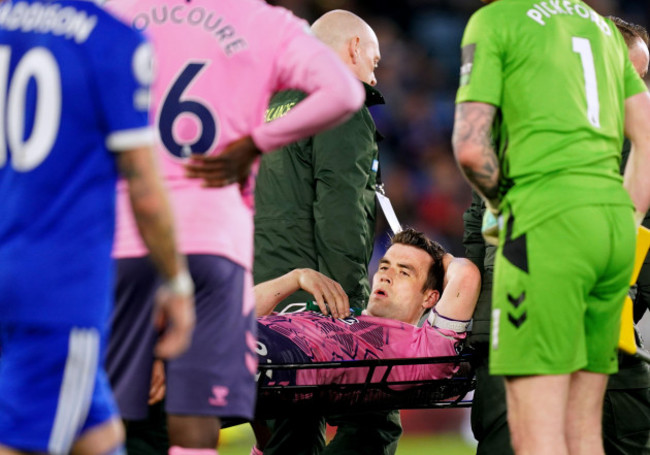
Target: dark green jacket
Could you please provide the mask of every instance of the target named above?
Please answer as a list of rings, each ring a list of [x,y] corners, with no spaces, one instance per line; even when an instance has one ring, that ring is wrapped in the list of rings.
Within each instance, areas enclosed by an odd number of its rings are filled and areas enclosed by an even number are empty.
[[[472,331],[468,339],[469,344],[489,343],[491,310],[491,298],[496,247],[485,243],[481,233],[482,221],[485,205],[482,199],[476,192],[472,192],[472,201],[470,206],[463,215],[464,227],[463,243],[466,257],[472,261],[479,269],[481,273],[481,290],[473,318]]]
[[[345,123],[333,129],[292,144],[262,157],[255,189],[255,239],[254,282],[258,283],[277,277],[296,268],[313,268],[338,281],[349,296],[351,306],[365,307],[369,295],[368,266],[373,250],[376,213],[375,187],[378,165],[377,131],[367,106],[383,103],[383,96],[376,90],[366,84],[366,105]],[[276,94],[271,100],[267,114],[267,122],[279,117],[304,98],[304,94],[298,91],[286,91]],[[304,291],[299,291],[283,301],[278,308],[292,302],[304,302],[313,298]]]

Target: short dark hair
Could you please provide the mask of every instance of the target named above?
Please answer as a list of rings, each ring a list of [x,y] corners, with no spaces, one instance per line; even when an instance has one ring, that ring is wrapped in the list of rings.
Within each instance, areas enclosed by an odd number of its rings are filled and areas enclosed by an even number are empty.
[[[446,252],[444,248],[438,243],[426,237],[423,233],[412,228],[407,228],[395,234],[391,239],[391,245],[400,244],[411,246],[421,249],[430,255],[433,260],[432,264],[428,272],[427,278],[423,287],[423,291],[433,289],[442,292],[442,286],[444,278],[444,271],[442,259]]]
[[[650,41],[648,32],[643,26],[636,24],[631,23],[624,20],[618,17],[614,16],[608,16],[609,19],[613,21],[623,36],[626,43],[628,47],[633,43],[635,39],[639,38],[643,40],[646,45],[650,45]]]

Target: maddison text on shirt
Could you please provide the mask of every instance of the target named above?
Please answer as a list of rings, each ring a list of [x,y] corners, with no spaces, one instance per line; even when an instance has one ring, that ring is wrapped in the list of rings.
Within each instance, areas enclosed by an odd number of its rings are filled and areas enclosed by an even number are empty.
[[[605,20],[593,10],[585,5],[572,2],[568,0],[561,1],[559,0],[550,0],[533,4],[533,8],[527,11],[527,16],[539,24],[545,26],[548,19],[558,15],[573,15],[590,20],[597,24],[601,31],[607,35],[611,35],[611,29]]]
[[[63,7],[59,4],[52,4],[17,2],[5,1],[0,4],[0,27],[10,31],[17,30],[24,32],[31,32],[63,36],[68,39],[73,39],[80,44],[87,40],[97,23],[97,17],[93,15],[89,16],[86,12],[78,10],[71,6]]]

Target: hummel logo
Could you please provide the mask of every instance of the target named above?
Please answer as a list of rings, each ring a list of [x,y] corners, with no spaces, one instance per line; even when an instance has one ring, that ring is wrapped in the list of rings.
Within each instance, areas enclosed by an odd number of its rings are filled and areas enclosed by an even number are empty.
[[[522,292],[518,298],[516,298],[512,296],[508,293],[507,297],[509,302],[516,308],[518,308],[525,299],[525,292]]]
[[[508,317],[509,321],[518,329],[525,321],[527,317],[527,313],[525,311],[520,317],[516,319],[509,312]]]
[[[224,386],[213,386],[212,389],[213,396],[208,399],[209,404],[213,406],[218,406],[222,407],[228,405],[226,398],[229,393],[229,388]]]

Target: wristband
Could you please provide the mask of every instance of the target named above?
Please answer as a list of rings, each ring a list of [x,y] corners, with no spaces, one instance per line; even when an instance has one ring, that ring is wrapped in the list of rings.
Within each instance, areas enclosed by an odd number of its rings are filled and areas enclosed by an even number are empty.
[[[471,321],[472,320],[457,320],[440,315],[434,308],[427,319],[430,325],[435,328],[451,330],[458,333],[462,333],[466,332]]]
[[[192,279],[190,275],[187,270],[178,273],[172,278],[165,283],[166,287],[174,294],[178,296],[191,297],[194,293],[194,284]]]

